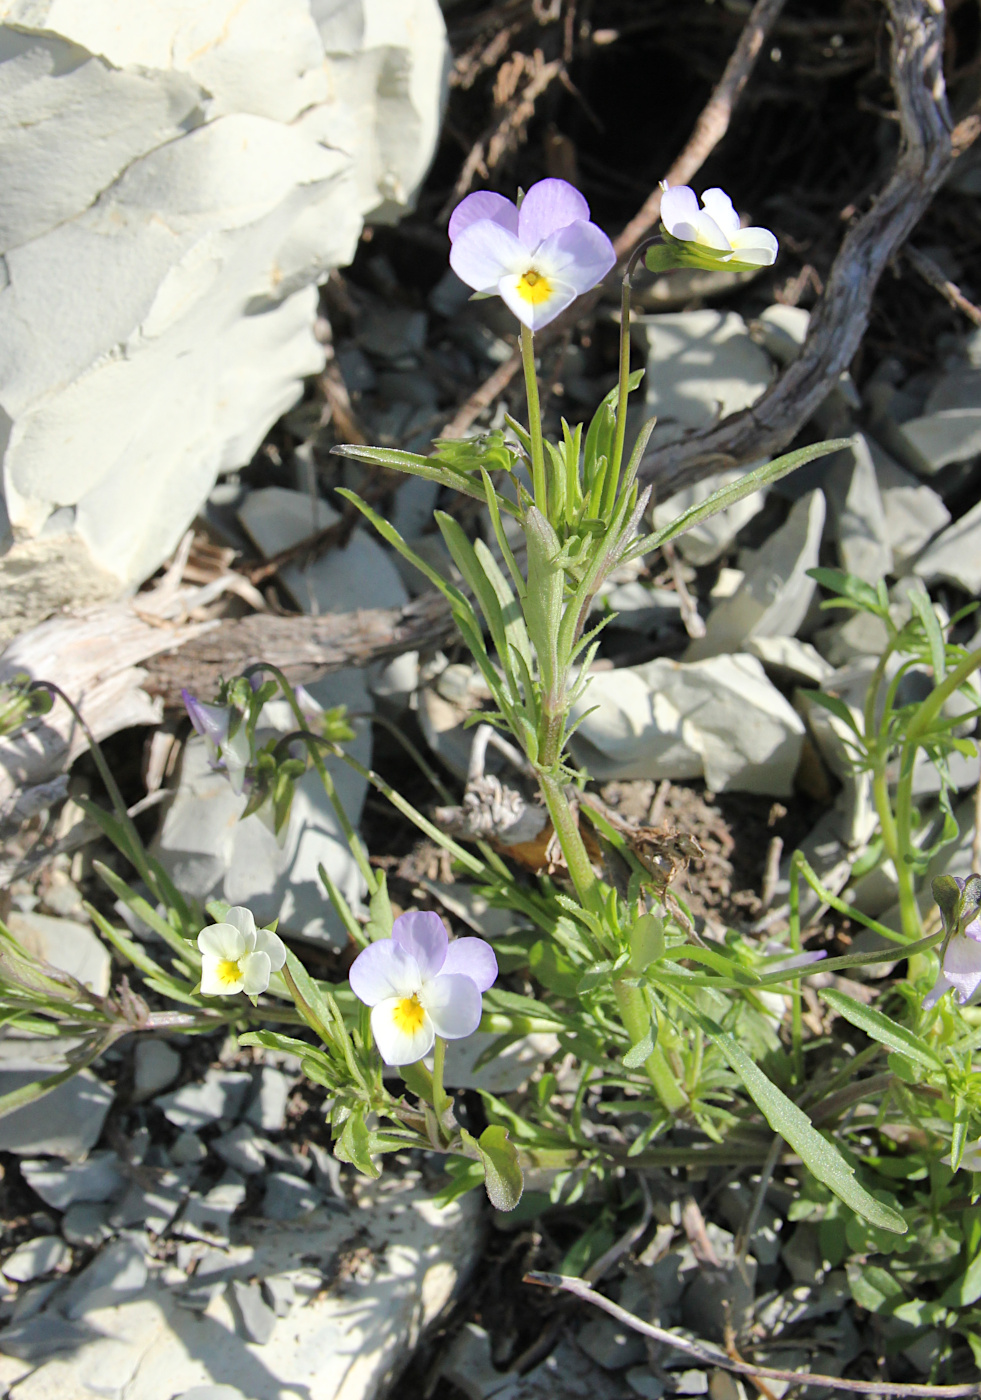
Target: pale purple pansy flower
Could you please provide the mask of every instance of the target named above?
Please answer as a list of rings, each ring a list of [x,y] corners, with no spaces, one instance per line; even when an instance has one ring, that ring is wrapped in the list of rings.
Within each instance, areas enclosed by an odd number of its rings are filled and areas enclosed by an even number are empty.
[[[943,954],[941,970],[934,986],[924,999],[923,1004],[924,1009],[931,1009],[948,990],[953,990],[957,1001],[961,1004],[968,1003],[981,986],[981,918],[977,918],[962,930],[954,932],[949,939]]]
[[[681,242],[694,244],[707,251],[711,262],[734,266],[767,266],[774,263],[778,249],[777,239],[769,230],[759,227],[743,227],[729,197],[719,187],[703,191],[700,208],[698,197],[689,186],[662,186],[660,220],[667,233]]]
[[[198,934],[197,943],[202,956],[201,991],[205,996],[230,995],[242,992],[253,998],[267,990],[272,972],[284,967],[286,951],[281,939],[270,929],[257,929],[251,911],[241,906],[229,908],[223,921],[205,928]]]
[[[964,1147],[959,1165],[960,1169],[976,1173],[981,1173],[981,1139],[977,1142]],[[952,1153],[949,1152],[941,1158],[941,1162],[949,1166],[952,1165]]]
[[[562,180],[551,178],[533,184],[519,206],[499,194],[483,191],[468,195],[456,208],[449,222],[450,265],[461,280],[484,295],[500,295],[514,315],[533,332],[548,324],[578,296],[596,286],[614,265],[617,258],[608,236],[590,220],[588,202],[573,186]]]
[[[784,973],[804,968],[824,959],[827,955],[825,950],[795,953],[776,940],[769,940],[765,946],[764,952],[768,960],[764,970],[767,974],[775,972]]]
[[[391,938],[374,942],[357,955],[348,977],[353,993],[371,1009],[371,1029],[381,1057],[387,1065],[409,1065],[422,1059],[432,1049],[437,1035],[446,1040],[462,1039],[477,1030],[481,1016],[481,994],[490,988],[498,974],[497,960],[489,944],[476,936],[450,940],[442,920],[435,912],[409,912],[395,920]]]
[[[213,766],[224,768],[234,791],[239,794],[244,790],[246,769],[253,758],[244,720],[240,718],[234,733],[230,733],[233,714],[238,713],[230,707],[205,704],[184,689],[180,692],[194,730],[205,739]]]

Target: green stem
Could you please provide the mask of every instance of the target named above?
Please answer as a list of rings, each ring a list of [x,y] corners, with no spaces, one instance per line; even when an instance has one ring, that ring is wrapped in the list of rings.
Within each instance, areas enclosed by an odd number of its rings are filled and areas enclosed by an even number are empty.
[[[924,731],[928,729],[946,701],[959,689],[981,665],[981,649],[977,649],[969,654],[934,690],[921,705],[907,728],[906,737],[907,746],[918,744]]]
[[[599,885],[590,861],[578,826],[561,783],[553,774],[539,772],[539,781],[549,814],[579,899],[584,908],[596,912],[601,911],[602,905],[599,897]]]
[[[623,981],[616,981],[614,987],[621,1021],[630,1038],[632,1046],[639,1043],[649,1034],[651,1024],[650,1013],[641,988]],[[653,1086],[664,1107],[671,1113],[678,1113],[686,1107],[688,1102],[687,1096],[671,1070],[660,1046],[656,1044],[645,1062],[645,1068]]]
[[[618,390],[614,441],[611,460],[608,469],[600,515],[600,520],[607,520],[613,509],[619,484],[625,439],[630,367],[630,290],[629,277],[625,275],[622,281]]]
[[[797,977],[793,982],[791,994],[792,1023],[791,1027],[793,1075],[795,1084],[802,1084],[804,1080],[802,1002],[801,980]],[[790,946],[795,954],[800,953],[801,949],[799,901],[800,867],[796,852],[791,864],[789,898],[789,932]]]
[[[888,789],[888,783],[884,767],[878,767],[873,776],[873,800],[879,820],[884,847],[897,872],[901,918],[904,934],[911,939],[922,937],[922,925],[916,898],[913,868],[908,857],[910,853],[909,826],[911,814],[909,797],[903,802],[903,780],[901,780],[896,813],[894,814]]]
[[[533,492],[536,507],[548,519],[548,509],[540,403],[534,356],[533,332],[522,323],[520,334],[520,345],[527,399],[529,431],[531,445]]]
[[[434,1063],[432,1075],[432,1101],[441,1134],[446,1131],[448,1124],[448,1115],[453,1104],[443,1085],[446,1046],[446,1042],[438,1035],[435,1040],[434,1051]]]

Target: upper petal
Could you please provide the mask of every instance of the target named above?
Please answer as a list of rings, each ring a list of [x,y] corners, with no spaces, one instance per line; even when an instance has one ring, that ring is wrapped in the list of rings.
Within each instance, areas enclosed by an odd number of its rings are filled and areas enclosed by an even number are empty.
[[[684,240],[693,240],[696,235],[696,227],[699,211],[698,200],[693,190],[685,185],[666,188],[662,194],[660,209],[660,219],[667,231],[675,237]]]
[[[271,970],[278,971],[284,966],[286,959],[286,949],[283,942],[276,933],[269,929],[256,930],[255,953],[262,953],[268,958]]]
[[[371,944],[359,953],[349,970],[349,983],[356,996],[368,1006],[374,1006],[384,999],[410,996],[419,991],[422,979],[415,959],[392,939],[385,939]]]
[[[230,922],[223,922],[202,929],[197,938],[198,948],[204,955],[227,961],[236,962],[250,950],[242,931]]]
[[[519,289],[523,274],[511,274],[500,279],[497,290],[502,299],[515,316],[533,331],[537,331],[553,320],[577,298],[577,290],[571,283],[551,279],[551,288],[547,298],[534,302],[529,301]]]
[[[463,937],[450,942],[440,975],[461,974],[471,979],[481,992],[488,990],[498,976],[498,966],[495,954],[489,943],[479,937]]]
[[[616,262],[616,255],[611,242],[605,233],[594,223],[577,221],[555,232],[546,239],[536,254],[534,266],[575,288],[577,294],[582,294],[598,284]]]
[[[720,251],[729,251],[731,247],[729,240],[723,231],[707,211],[700,211],[696,221],[696,241],[701,245]]]
[[[482,219],[465,228],[452,245],[449,260],[451,266],[461,280],[476,290],[494,293],[501,277],[511,272],[523,270],[528,264],[528,254],[514,233],[490,219]]]
[[[414,958],[423,981],[436,976],[443,966],[449,941],[446,928],[439,915],[431,911],[412,911],[398,917],[393,924],[392,939]]]
[[[445,1039],[459,1039],[472,1034],[478,1027],[481,1016],[481,994],[475,982],[468,976],[456,974],[438,976],[426,984],[420,994],[420,1000],[431,1018],[436,1033]]]
[[[962,1003],[966,1002],[974,995],[981,983],[981,944],[956,933],[950,940],[943,961],[943,974],[947,981],[955,990],[958,1000]]]
[[[537,182],[530,188],[521,203],[518,215],[518,237],[525,248],[533,250],[554,232],[574,222],[589,220],[589,206],[582,194],[566,181],[554,177]]]
[[[452,244],[465,229],[479,220],[488,219],[498,224],[517,236],[518,229],[518,211],[514,202],[499,194],[488,191],[477,191],[467,196],[456,208],[451,216],[448,227],[449,238]]]
[[[248,908],[241,906],[233,906],[227,911],[224,922],[230,924],[242,933],[248,950],[256,948],[256,927],[253,914]]]
[[[701,198],[702,205],[726,237],[731,241],[740,228],[740,220],[728,195],[721,188],[714,187],[704,191]]]
[[[431,1019],[427,1014],[417,1032],[407,1032],[396,1022],[395,1013],[400,998],[389,998],[374,1006],[371,1013],[371,1026],[376,1045],[384,1062],[390,1065],[408,1065],[416,1062],[429,1053],[433,1046],[436,1032]]]

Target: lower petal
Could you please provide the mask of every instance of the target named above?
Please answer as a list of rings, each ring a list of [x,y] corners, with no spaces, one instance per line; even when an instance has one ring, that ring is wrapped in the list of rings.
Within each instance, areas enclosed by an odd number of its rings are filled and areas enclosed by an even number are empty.
[[[437,1034],[446,1040],[459,1039],[471,1035],[478,1027],[481,1017],[481,994],[476,984],[470,977],[460,974],[448,974],[439,976],[426,984],[420,994],[420,999],[431,1020]]]
[[[757,227],[748,227],[739,230],[731,239],[731,246],[737,254],[740,261],[749,262],[762,266],[772,265],[776,258],[779,246],[775,235],[768,229]]]
[[[212,957],[206,953],[202,960],[201,981],[201,993],[206,996],[216,996],[235,995],[244,989],[244,980],[241,975],[233,980],[229,980],[222,970],[228,960]]]
[[[548,324],[576,299],[578,294],[575,287],[567,283],[550,279],[548,293],[540,300],[532,302],[519,287],[524,282],[524,274],[512,274],[501,278],[497,285],[497,291],[513,314],[525,325],[535,332]]]
[[[266,952],[253,952],[245,956],[240,963],[242,975],[242,989],[248,996],[257,996],[268,989],[271,972],[270,958]]]
[[[386,1064],[394,1066],[413,1064],[422,1059],[433,1048],[436,1031],[429,1015],[425,1015],[422,1024],[417,1030],[410,1032],[403,1029],[396,1021],[396,1010],[402,998],[388,998],[373,1007],[370,1018],[372,1033],[382,1059]]]
[[[942,974],[950,985],[954,987],[958,1000],[963,1004],[972,998],[981,984],[981,944],[956,933],[949,942],[944,956]]]

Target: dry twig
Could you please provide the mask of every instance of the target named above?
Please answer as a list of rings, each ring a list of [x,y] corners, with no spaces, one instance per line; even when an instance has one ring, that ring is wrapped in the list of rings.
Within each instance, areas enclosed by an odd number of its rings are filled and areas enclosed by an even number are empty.
[[[955,283],[947,278],[936,262],[921,251],[911,246],[906,246],[905,255],[911,266],[926,282],[937,290],[952,307],[960,311],[976,326],[981,327],[981,309],[972,303]]]

